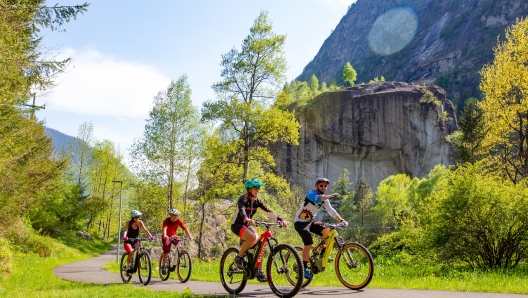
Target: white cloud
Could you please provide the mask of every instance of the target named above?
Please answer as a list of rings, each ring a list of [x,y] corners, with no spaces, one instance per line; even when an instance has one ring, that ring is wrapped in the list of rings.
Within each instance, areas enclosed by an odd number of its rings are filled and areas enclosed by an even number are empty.
[[[87,115],[106,115],[132,117],[143,117],[147,115],[152,103],[153,97],[160,91],[167,87],[170,81],[152,66],[128,61],[120,61],[111,57],[107,57],[96,51],[78,52],[68,48],[61,56],[71,57],[71,62],[66,73],[60,75],[56,81],[57,85],[45,100],[47,109],[51,109]]]

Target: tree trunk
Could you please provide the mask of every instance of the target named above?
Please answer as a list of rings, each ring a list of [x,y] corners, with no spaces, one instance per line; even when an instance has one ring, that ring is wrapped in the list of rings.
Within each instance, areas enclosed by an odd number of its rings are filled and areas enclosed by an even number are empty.
[[[204,202],[203,201],[201,208],[202,206],[202,217],[200,221],[199,233],[198,250],[198,258],[201,258],[202,252],[202,242],[203,232],[205,217],[205,207],[206,203]]]

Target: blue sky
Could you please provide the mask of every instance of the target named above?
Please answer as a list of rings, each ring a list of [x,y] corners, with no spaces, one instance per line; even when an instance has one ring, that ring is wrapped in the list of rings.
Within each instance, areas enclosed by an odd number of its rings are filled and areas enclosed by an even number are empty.
[[[288,64],[287,79],[292,81],[314,57],[325,40],[347,12],[347,7],[356,0],[250,0],[136,1],[99,0],[91,2],[88,12],[64,26],[65,32],[42,31],[44,46],[51,49],[50,54],[60,58],[71,57],[72,61],[67,71],[56,79],[57,85],[50,94],[37,97],[37,104],[45,104],[46,108],[37,113],[39,119],[45,120],[47,126],[76,137],[79,124],[88,121],[93,122],[95,137],[99,140],[107,139],[113,141],[125,156],[133,139],[141,137],[144,125],[154,96],[183,74],[187,74],[192,91],[193,104],[200,107],[203,102],[215,97],[210,85],[221,80],[220,73],[221,56],[233,48],[238,49],[261,10],[267,10],[276,33],[287,35],[285,49]],[[60,1],[58,5],[75,5],[82,1]],[[49,5],[54,5],[57,1],[49,1]]]

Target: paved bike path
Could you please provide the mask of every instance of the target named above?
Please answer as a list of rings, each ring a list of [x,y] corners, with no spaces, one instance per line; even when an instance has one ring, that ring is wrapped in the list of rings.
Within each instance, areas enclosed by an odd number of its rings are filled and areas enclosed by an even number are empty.
[[[356,291],[350,290],[344,287],[319,287],[310,286],[301,290],[295,297],[320,297],[335,298],[335,296],[343,297],[366,298],[417,298],[421,297],[434,298],[515,298],[528,297],[528,295],[485,293],[442,291],[410,290],[382,289],[366,288],[360,291]],[[119,274],[107,271],[102,268],[107,262],[116,260],[117,249],[114,245],[114,249],[94,258],[64,265],[54,268],[54,273],[58,278],[79,282],[83,282],[99,284],[121,284],[122,281]],[[173,279],[162,281],[158,278],[152,278],[147,288],[158,290],[165,290],[181,292],[186,288],[191,289],[193,293],[197,294],[227,296],[227,294],[220,282],[208,282],[190,281],[183,283]],[[244,290],[237,296],[242,297],[276,297],[266,282],[261,284],[247,284]],[[137,274],[132,277],[131,283],[140,286]]]

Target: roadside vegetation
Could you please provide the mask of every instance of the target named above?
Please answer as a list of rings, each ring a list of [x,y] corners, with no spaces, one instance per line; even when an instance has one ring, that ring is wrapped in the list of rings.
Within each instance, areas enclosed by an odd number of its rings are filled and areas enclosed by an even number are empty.
[[[51,141],[44,133],[44,123],[35,117],[35,106],[27,110],[26,103],[37,92],[47,93],[53,86],[53,78],[65,70],[68,61],[42,61],[39,31],[42,27],[56,30],[88,11],[88,5],[46,7],[44,1],[0,1],[0,16],[7,29],[0,31],[0,97],[0,199],[0,256],[0,296],[99,296],[104,297],[129,296],[132,290],[148,297],[171,295],[187,298],[191,293],[169,294],[123,285],[99,286],[62,281],[52,276],[52,267],[92,256],[108,249],[109,243],[116,240],[131,209],[141,210],[146,226],[153,232],[159,229],[168,209],[177,208],[196,240],[193,279],[218,280],[218,258],[227,246],[237,245],[239,239],[230,232],[229,223],[235,208],[229,199],[240,196],[245,180],[256,176],[267,184],[261,197],[273,210],[291,223],[304,192],[275,171],[272,144],[280,142],[293,146],[298,145],[300,125],[291,107],[309,108],[318,95],[345,88],[334,83],[320,82],[314,74],[309,82],[285,82],[284,35],[276,34],[266,12],[260,13],[240,47],[221,56],[222,80],[213,84],[216,97],[199,108],[192,106],[190,86],[184,74],[155,97],[143,135],[129,151],[132,162],[126,166],[123,155],[110,140],[95,140],[91,122],[81,125],[76,139],[62,154],[53,154]],[[528,93],[527,60],[528,22],[525,18],[512,26],[495,50],[495,61],[481,70],[483,101],[471,101],[461,115],[461,130],[448,137],[457,155],[457,164],[449,166],[437,165],[425,179],[413,178],[400,174],[388,177],[373,190],[363,177],[351,177],[346,168],[331,188],[341,196],[332,203],[351,225],[340,234],[348,240],[366,244],[375,258],[375,275],[370,287],[409,288],[527,293],[528,221],[528,111],[526,97]],[[291,228],[275,231],[280,242],[301,245],[300,236]],[[317,276],[312,285],[339,285],[331,266],[326,273]],[[343,81],[354,87],[357,73],[348,62],[343,69]],[[94,239],[77,238],[77,231],[89,232]],[[119,222],[121,200],[123,221]],[[263,214],[256,219],[268,220]],[[117,270],[110,263],[108,270]]]

